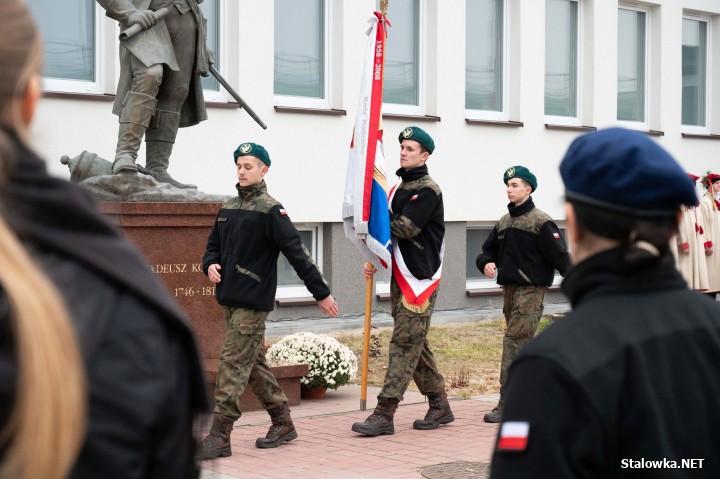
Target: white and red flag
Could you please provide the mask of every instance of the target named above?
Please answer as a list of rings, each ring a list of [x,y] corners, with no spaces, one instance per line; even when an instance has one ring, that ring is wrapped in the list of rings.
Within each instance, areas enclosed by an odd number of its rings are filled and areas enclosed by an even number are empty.
[[[367,33],[369,37],[366,50],[364,67],[356,119],[350,149],[342,214],[346,236],[354,242],[363,254],[378,270],[383,280],[389,280],[391,264],[390,224],[388,210],[388,193],[382,138],[383,133],[381,120],[386,21],[381,13],[376,12],[369,21],[372,25]]]
[[[529,428],[530,426],[528,422],[522,421],[510,421],[501,423],[497,446],[498,451],[517,452],[521,452],[525,450],[528,444]]]

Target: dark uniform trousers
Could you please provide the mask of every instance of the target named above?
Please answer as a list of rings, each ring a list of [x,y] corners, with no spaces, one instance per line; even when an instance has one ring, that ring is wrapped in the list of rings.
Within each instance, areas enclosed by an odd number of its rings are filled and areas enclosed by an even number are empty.
[[[503,311],[507,324],[507,328],[504,334],[500,376],[501,390],[506,383],[509,368],[519,349],[534,337],[544,309],[543,304],[544,297],[547,290],[547,286],[534,286],[504,285],[503,290],[504,294]]]
[[[238,307],[223,307],[225,321],[227,330],[221,354],[215,389],[215,411],[236,421],[241,415],[238,404],[248,384],[265,410],[288,404],[288,398],[278,384],[266,362],[264,346],[265,320],[270,312]]]
[[[378,397],[395,398],[401,401],[411,379],[414,380],[420,392],[426,395],[444,391],[445,379],[438,371],[433,354],[429,347],[427,338],[438,290],[434,291],[428,300],[428,306],[420,313],[414,312],[403,305],[402,293],[394,277],[391,282],[391,306],[394,323],[393,333],[389,347],[389,362],[382,389]]]

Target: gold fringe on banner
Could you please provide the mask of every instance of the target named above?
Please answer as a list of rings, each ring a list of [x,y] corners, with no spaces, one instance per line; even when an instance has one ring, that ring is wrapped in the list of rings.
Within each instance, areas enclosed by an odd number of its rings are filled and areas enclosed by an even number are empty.
[[[428,308],[430,304],[429,300],[425,300],[425,302],[421,305],[414,305],[409,303],[406,299],[404,295],[402,295],[402,305],[407,309],[417,314],[421,314],[425,312]]]

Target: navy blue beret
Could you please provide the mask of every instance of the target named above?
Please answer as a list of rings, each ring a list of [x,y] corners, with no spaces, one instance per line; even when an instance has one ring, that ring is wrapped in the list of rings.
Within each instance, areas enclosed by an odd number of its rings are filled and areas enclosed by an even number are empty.
[[[269,154],[265,148],[261,145],[250,142],[246,142],[239,145],[237,149],[234,151],[233,156],[235,163],[237,163],[237,159],[242,156],[252,156],[262,161],[266,166],[270,167],[271,163],[270,159]]]
[[[625,213],[654,216],[675,213],[680,205],[696,205],[698,201],[693,182],[670,154],[643,133],[621,128],[610,128],[582,135],[573,141],[560,164],[560,171],[566,190],[568,200],[577,200]]]

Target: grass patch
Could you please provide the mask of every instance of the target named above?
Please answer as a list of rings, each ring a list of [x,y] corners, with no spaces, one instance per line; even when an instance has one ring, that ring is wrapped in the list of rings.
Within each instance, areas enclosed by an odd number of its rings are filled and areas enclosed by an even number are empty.
[[[432,325],[428,339],[440,372],[445,377],[448,394],[456,397],[467,398],[479,395],[499,392],[499,373],[502,350],[503,333],[501,329],[501,318],[469,323]],[[368,385],[382,387],[388,360],[388,347],[393,328],[372,328],[370,342],[370,355],[368,363]],[[356,354],[359,363],[362,362],[363,340],[363,331],[329,333]],[[554,319],[551,315],[544,315],[537,331],[543,331]],[[355,383],[361,384],[362,365],[360,365]],[[409,390],[418,391],[416,386],[411,380]]]

